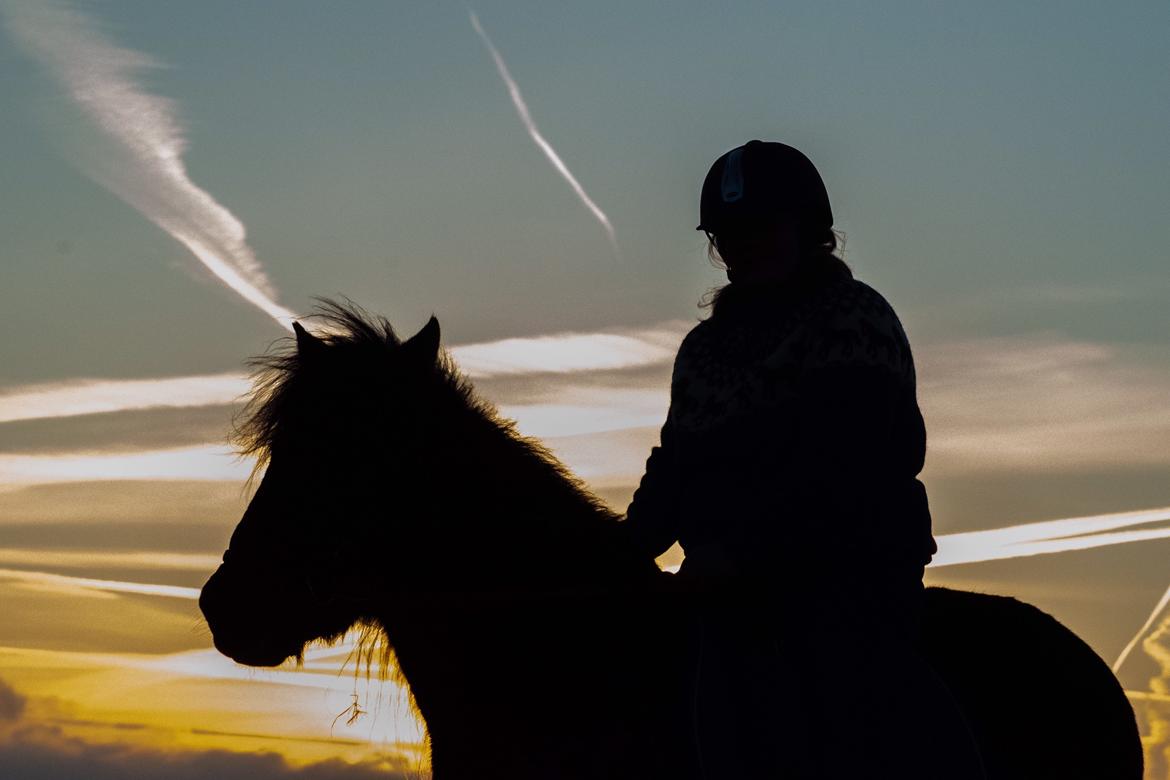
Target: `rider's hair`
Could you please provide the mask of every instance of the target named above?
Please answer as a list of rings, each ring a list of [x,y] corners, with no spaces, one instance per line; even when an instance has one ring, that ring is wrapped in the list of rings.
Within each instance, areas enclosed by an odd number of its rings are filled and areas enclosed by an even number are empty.
[[[833,228],[814,228],[801,233],[798,237],[802,255],[806,258],[836,266],[843,274],[852,277],[852,271],[844,259],[845,234]],[[725,270],[727,266],[719,254],[716,237],[709,236],[706,250],[708,259],[714,267]],[[700,307],[714,309],[721,294],[728,286],[725,285],[708,291],[700,301]]]

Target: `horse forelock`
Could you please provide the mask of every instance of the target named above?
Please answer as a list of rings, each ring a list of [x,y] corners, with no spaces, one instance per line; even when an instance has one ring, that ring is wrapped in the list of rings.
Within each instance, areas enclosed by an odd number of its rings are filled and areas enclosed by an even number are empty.
[[[276,341],[266,354],[250,359],[247,364],[252,368],[252,388],[245,401],[245,406],[235,420],[232,441],[241,455],[255,457],[258,470],[269,460],[273,445],[282,433],[298,423],[292,408],[293,387],[306,382],[320,382],[324,377],[306,371],[306,358],[298,349],[295,338],[286,337]],[[387,358],[401,343],[390,323],[385,318],[371,315],[348,300],[343,303],[327,299],[319,299],[313,314],[305,318],[321,325],[314,336],[328,348],[336,349],[355,362],[374,361]]]

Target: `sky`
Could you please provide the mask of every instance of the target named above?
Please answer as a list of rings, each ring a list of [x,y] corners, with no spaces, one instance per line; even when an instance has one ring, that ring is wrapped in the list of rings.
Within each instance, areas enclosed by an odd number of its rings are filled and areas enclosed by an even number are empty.
[[[705,313],[699,301],[723,279],[695,228],[701,179],[716,156],[755,137],[800,147],[822,171],[852,270],[892,302],[913,344],[929,446],[925,473],[941,554],[928,582],[1017,596],[1060,618],[1111,664],[1134,642],[1119,672],[1147,736],[1148,778],[1170,779],[1170,705],[1144,694],[1170,692],[1170,615],[1155,610],[1170,583],[1170,323],[1168,258],[1170,6],[1160,2],[1105,3],[603,2],[569,5],[529,2],[173,3],[0,1],[0,417],[0,767],[64,777],[186,776],[213,766],[222,776],[384,777],[421,771],[420,730],[397,687],[355,679],[347,647],[316,650],[302,670],[250,671],[217,655],[191,596],[214,568],[246,504],[249,463],[233,456],[226,437],[247,385],[246,359],[264,352],[318,296],[346,296],[411,334],[435,313],[447,348],[486,398],[548,445],[617,511],[624,511],[667,410],[671,359],[681,338]]]

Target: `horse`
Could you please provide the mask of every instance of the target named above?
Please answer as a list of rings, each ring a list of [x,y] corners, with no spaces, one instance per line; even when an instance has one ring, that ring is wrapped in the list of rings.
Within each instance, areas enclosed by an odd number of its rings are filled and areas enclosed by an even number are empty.
[[[699,598],[623,541],[620,516],[605,506],[539,442],[521,435],[480,398],[440,346],[440,325],[433,316],[416,335],[401,341],[388,321],[348,305],[324,301],[320,313],[327,328],[314,336],[297,323],[294,342],[255,360],[255,386],[236,428],[236,444],[264,473],[217,569],[201,590],[199,603],[219,652],[244,665],[270,667],[301,657],[308,642],[335,642],[357,625],[386,648],[382,662],[403,679],[425,724],[433,778],[712,778],[693,730],[689,627]],[[1108,666],[1070,630],[1036,608],[1006,597],[927,587],[922,650],[970,722],[989,780],[1060,777],[1141,780],[1143,754],[1132,708]]]

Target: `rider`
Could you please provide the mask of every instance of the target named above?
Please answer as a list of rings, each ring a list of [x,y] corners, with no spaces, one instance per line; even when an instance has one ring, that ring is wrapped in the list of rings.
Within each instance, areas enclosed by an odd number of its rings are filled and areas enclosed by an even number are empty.
[[[726,776],[782,770],[796,777],[881,776],[880,766],[900,777],[931,777],[937,757],[920,756],[923,739],[947,743],[946,756],[963,755],[939,777],[981,777],[971,738],[946,690],[916,653],[923,571],[935,550],[925,489],[917,477],[924,463],[926,435],[916,398],[914,365],[907,337],[892,307],[877,291],[857,279],[839,257],[828,195],[818,171],[804,154],[785,144],[754,140],[717,158],[702,185],[699,228],[709,237],[711,253],[725,264],[729,283],[715,293],[711,316],[693,328],[678,350],[672,377],[670,410],[623,523],[630,539],[645,555],[658,556],[677,540],[686,554],[680,576],[733,587],[735,596],[704,615],[703,656],[696,717],[708,777],[725,776],[711,764],[740,755],[742,764]],[[872,707],[861,725],[848,716],[850,700]],[[791,744],[809,739],[821,746],[798,761]],[[761,645],[760,625],[776,630]],[[929,704],[935,710],[927,722],[918,714]],[[788,668],[778,678],[767,669]]]

